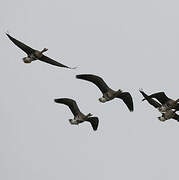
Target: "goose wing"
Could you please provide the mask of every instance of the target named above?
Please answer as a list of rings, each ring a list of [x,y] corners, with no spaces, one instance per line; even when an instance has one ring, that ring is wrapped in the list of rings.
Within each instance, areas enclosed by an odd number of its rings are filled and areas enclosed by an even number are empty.
[[[28,55],[32,54],[35,50],[25,44],[14,38],[8,34],[6,32],[6,34],[11,41],[22,50]]]
[[[143,96],[148,102],[150,104],[154,107],[157,108],[161,106],[161,104],[156,101],[149,96],[145,93],[143,92],[145,91],[139,90],[140,92]]]
[[[94,131],[96,131],[98,127],[99,121],[98,117],[89,117],[86,121],[90,122],[92,127]]]
[[[85,80],[89,81],[93,83],[100,89],[102,93],[106,93],[110,88],[108,86],[102,78],[98,76],[90,74],[79,74],[81,75],[76,75],[76,78]]]
[[[152,98],[156,98],[161,104],[165,104],[166,103],[170,100],[166,95],[164,92],[159,92],[157,93],[152,94],[148,97]]]
[[[73,100],[68,98],[61,98],[59,99],[58,99],[53,100],[57,103],[59,103],[67,105],[70,109],[74,116],[77,116],[80,112],[80,111],[77,105],[76,101]]]
[[[133,100],[131,94],[128,92],[123,92],[121,93],[117,96],[117,97],[123,100],[123,101],[127,106],[129,110],[129,111],[133,111],[134,109]]]
[[[175,110],[179,111],[179,103],[177,103],[175,109]]]
[[[39,58],[39,60],[50,64],[53,65],[60,67],[70,68],[71,69],[75,69],[70,67],[69,67],[54,60],[44,55],[43,54],[41,58]]]
[[[179,115],[175,113],[174,117],[172,118],[174,119],[178,121],[179,121]]]

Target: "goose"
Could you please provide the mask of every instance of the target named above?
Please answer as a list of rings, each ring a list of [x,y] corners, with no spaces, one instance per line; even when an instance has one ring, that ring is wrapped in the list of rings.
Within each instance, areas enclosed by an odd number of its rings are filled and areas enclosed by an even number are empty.
[[[39,60],[43,62],[50,63],[48,64],[54,65],[60,67],[68,68],[70,69],[74,69],[77,67],[72,68],[62,64],[42,54],[47,51],[49,50],[46,48],[45,47],[42,51],[36,50],[30,47],[23,43],[11,36],[7,33],[6,34],[11,41],[22,50],[27,54],[27,55],[28,56],[23,58],[24,63],[31,63],[32,61]]]
[[[129,92],[124,92],[120,89],[116,91],[115,91],[108,87],[108,86],[102,78],[98,76],[90,74],[79,74],[81,75],[76,75],[76,78],[79,79],[85,80],[89,81],[93,83],[99,88],[103,95],[99,100],[102,103],[104,103],[111,100],[115,98],[119,98],[123,100],[123,101],[127,106],[130,112],[131,110],[131,113],[134,109],[133,105],[133,101],[132,97]]]
[[[165,121],[170,119],[174,119],[178,121],[179,121],[179,115],[176,114],[176,110],[173,111],[171,108],[167,107],[168,106],[163,107],[163,105],[159,103],[146,94],[141,88],[139,91],[148,102],[150,104],[157,109],[158,109],[161,114],[162,112],[162,116],[157,118],[159,119],[159,120],[164,122]]]
[[[158,100],[162,105],[170,107],[172,109],[176,109],[174,110],[179,111],[179,102],[178,104],[179,100],[179,99],[175,100],[168,98],[164,92],[159,92],[157,93],[152,94],[148,97],[153,98],[154,98]],[[143,100],[145,100],[144,98]]]
[[[75,100],[67,98],[59,98],[61,99],[57,99],[53,100],[57,103],[60,103],[68,106],[73,114],[74,115],[74,119],[69,119],[69,122],[73,125],[77,125],[86,121],[91,123],[93,130],[96,131],[98,127],[99,122],[98,117],[90,117],[94,115],[90,114],[92,113],[88,113],[87,115],[85,115],[80,111],[78,106]]]

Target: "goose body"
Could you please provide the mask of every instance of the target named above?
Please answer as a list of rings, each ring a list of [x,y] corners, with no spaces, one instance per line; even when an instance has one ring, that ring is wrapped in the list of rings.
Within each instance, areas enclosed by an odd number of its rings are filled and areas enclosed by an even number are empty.
[[[44,48],[42,51],[36,50],[30,47],[18,40],[14,38],[8,34],[6,34],[8,37],[13,43],[27,54],[27,55],[28,56],[23,58],[24,63],[31,63],[32,61],[39,60],[43,62],[50,63],[48,64],[54,65],[59,67],[63,67],[72,69],[74,68],[69,67],[54,60],[42,54],[48,50],[47,48]]]
[[[166,96],[167,95],[163,92],[157,92],[159,93],[155,93],[148,96],[151,98],[154,98],[158,100],[162,105],[167,106],[172,109],[176,109],[174,110],[179,111],[179,102],[178,104],[179,100],[179,99],[175,100],[172,99]]]
[[[93,83],[99,88],[103,95],[99,100],[102,103],[104,103],[111,100],[115,98],[119,98],[123,100],[123,101],[127,106],[130,111],[133,111],[134,109],[133,105],[133,101],[132,97],[129,92],[124,92],[120,89],[117,91],[112,90],[105,82],[101,77],[95,75],[89,74],[81,74],[76,76],[77,79],[80,79],[89,81]]]
[[[163,105],[156,101],[146,94],[143,90],[139,90],[140,92],[143,96],[148,102],[150,104],[157,109],[158,109],[159,112],[162,113],[162,116],[157,118],[161,121],[165,121],[170,119],[174,119],[178,121],[179,121],[179,115],[176,114],[176,110],[172,110],[170,107],[165,104]]]
[[[68,106],[73,114],[74,115],[74,119],[69,119],[69,122],[73,125],[77,125],[86,121],[91,123],[93,130],[97,130],[99,122],[98,117],[91,117],[94,116],[90,113],[86,115],[85,115],[80,111],[78,106],[76,102],[72,99],[66,98],[59,98],[61,99],[57,99],[53,100],[57,103],[60,103]]]

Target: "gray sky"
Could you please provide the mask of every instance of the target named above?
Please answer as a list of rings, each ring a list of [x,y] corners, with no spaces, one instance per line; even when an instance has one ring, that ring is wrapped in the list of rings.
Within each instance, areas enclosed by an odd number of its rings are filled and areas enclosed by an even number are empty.
[[[179,124],[173,120],[163,123],[157,120],[159,113],[145,102],[141,102],[142,97],[137,89],[142,88],[148,93],[164,91],[172,98],[177,99],[179,95],[177,82],[179,58],[179,2],[175,0],[135,0],[115,1],[93,0],[87,1],[83,0],[37,1],[18,0],[14,1],[2,0],[0,8],[1,35],[0,72],[1,91],[0,96],[0,179],[7,180],[67,180],[71,179],[80,180],[107,180],[112,179],[133,180],[178,180],[179,145],[178,141],[179,131]],[[98,99],[101,95],[100,91],[91,83],[75,79],[75,75],[82,73],[92,73],[102,76],[111,88],[129,91],[133,96],[136,110],[131,114],[122,101],[117,99],[105,104],[98,103]],[[81,66],[76,70],[70,70],[54,67],[44,63],[36,62],[29,64],[24,64],[21,59],[26,55],[12,43],[4,34],[7,30],[16,38],[37,49],[48,48],[49,50],[46,54],[62,63],[71,66]],[[90,112],[99,117],[100,122],[98,131],[94,132],[89,123],[83,123],[78,127],[69,125],[68,119],[73,117],[69,109],[65,106],[53,103],[53,98],[67,97],[73,98],[77,101],[82,112],[86,113]]]

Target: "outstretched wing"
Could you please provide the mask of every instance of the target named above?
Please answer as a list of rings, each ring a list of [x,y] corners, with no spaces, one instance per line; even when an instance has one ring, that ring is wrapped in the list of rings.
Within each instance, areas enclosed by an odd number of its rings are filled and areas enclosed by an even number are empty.
[[[166,95],[164,92],[159,92],[157,93],[152,94],[148,97],[152,98],[156,98],[161,104],[165,104],[166,102],[170,100]]]
[[[174,117],[172,118],[174,119],[178,121],[179,121],[179,115],[175,113]]]
[[[53,100],[57,103],[59,103],[67,105],[70,109],[74,116],[78,115],[80,111],[77,105],[76,101],[73,100],[68,98],[62,98],[58,99]]]
[[[11,41],[17,46],[21,49],[28,55],[32,54],[35,50],[23,43],[14,38],[8,34],[6,32],[6,34]]]
[[[156,101],[149,96],[145,93],[143,92],[145,91],[139,90],[140,92],[143,96],[148,102],[150,104],[154,107],[157,108],[161,106],[161,104]]]
[[[86,121],[90,122],[94,131],[96,131],[98,127],[99,121],[98,117],[89,117]]]
[[[175,110],[179,111],[179,103],[177,103],[175,109]]]
[[[102,93],[106,93],[110,88],[108,86],[102,78],[98,76],[90,74],[79,74],[81,75],[76,75],[76,78],[85,80],[89,81],[93,83],[100,89]]]
[[[128,92],[124,92],[120,93],[117,97],[123,100],[123,101],[127,106],[130,111],[133,111],[134,109],[133,100],[131,94]]]
[[[42,61],[50,64],[53,65],[60,67],[71,68],[69,69],[74,69],[74,68],[69,67],[54,60],[44,55],[43,54],[41,58],[38,59]]]

